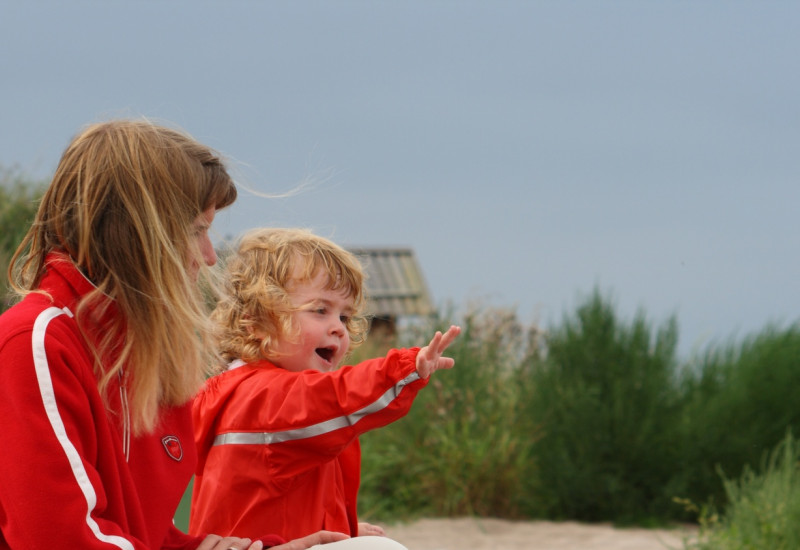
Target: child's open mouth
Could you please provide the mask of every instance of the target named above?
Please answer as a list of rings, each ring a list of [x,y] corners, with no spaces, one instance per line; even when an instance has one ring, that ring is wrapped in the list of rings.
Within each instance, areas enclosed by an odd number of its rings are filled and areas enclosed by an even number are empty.
[[[331,348],[317,348],[315,351],[321,358],[330,363],[332,361],[334,354],[334,350]]]

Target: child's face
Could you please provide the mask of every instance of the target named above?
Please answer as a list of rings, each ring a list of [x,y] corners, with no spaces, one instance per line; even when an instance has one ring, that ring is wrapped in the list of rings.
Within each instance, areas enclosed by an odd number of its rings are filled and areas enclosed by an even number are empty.
[[[293,313],[293,318],[299,329],[298,339],[291,341],[279,341],[276,350],[276,357],[269,359],[277,366],[295,372],[309,369],[324,372],[329,372],[337,368],[349,349],[350,340],[346,322],[353,313],[354,299],[344,289],[334,290],[326,289],[328,274],[320,270],[311,281],[300,283],[295,282],[291,288],[289,294],[293,306],[299,310]]]

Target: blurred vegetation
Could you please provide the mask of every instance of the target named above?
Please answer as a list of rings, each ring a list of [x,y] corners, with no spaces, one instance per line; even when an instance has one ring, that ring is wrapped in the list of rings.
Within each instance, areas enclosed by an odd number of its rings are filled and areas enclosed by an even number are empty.
[[[793,550],[800,547],[800,444],[790,432],[761,462],[758,471],[747,466],[739,479],[730,479],[721,473],[728,504],[720,514],[713,505],[700,508],[688,501],[682,502],[686,507],[699,514],[700,530],[697,540],[685,545],[688,550],[747,550],[752,549]]]
[[[794,324],[784,329],[769,325],[759,333],[745,338],[740,344],[730,343],[720,348],[708,351],[685,377],[681,393],[683,399],[679,437],[683,447],[682,455],[688,467],[682,467],[685,486],[693,489],[691,496],[695,501],[706,494],[718,502],[725,501],[726,494],[716,474],[720,468],[727,476],[740,476],[746,467],[758,465],[764,454],[781,440],[788,429],[800,434],[800,402],[795,396],[800,383],[800,326]]]
[[[525,390],[528,415],[539,423],[544,434],[534,454],[542,481],[538,492],[529,496],[530,512],[558,519],[577,518],[589,521],[613,520],[621,523],[634,522],[667,516],[671,507],[670,483],[678,457],[675,445],[675,417],[678,407],[675,376],[677,332],[675,321],[671,319],[661,328],[653,331],[641,313],[629,325],[618,319],[609,301],[596,292],[548,335],[547,354],[533,358],[524,383],[519,387]]]
[[[0,276],[2,280],[0,291],[2,298],[0,302],[0,312],[4,311],[9,305],[7,269],[9,262],[22,239],[30,227],[35,215],[38,206],[38,202],[45,189],[46,182],[33,180],[16,168],[7,168],[0,166]]]
[[[362,437],[363,465],[360,511],[369,520],[394,521],[426,516],[476,515],[510,518],[563,519],[656,527],[681,522],[709,522],[700,510],[724,510],[733,497],[736,478],[752,486],[753,470],[790,430],[800,430],[800,401],[792,397],[800,383],[800,328],[770,326],[738,343],[729,342],[682,361],[676,355],[678,332],[674,317],[655,327],[641,311],[631,320],[620,319],[610,298],[596,290],[547,332],[520,323],[513,312],[494,309],[475,310],[458,321],[465,330],[451,351],[457,362],[454,370],[436,373],[405,419]],[[432,326],[400,333],[397,345],[420,344],[428,339]],[[446,315],[434,327],[442,328],[454,321]]]
[[[365,515],[386,518],[405,517],[409,515],[446,516],[474,515],[508,517],[524,517],[523,498],[532,488],[527,486],[527,481],[536,479],[533,452],[539,437],[537,424],[527,415],[522,392],[518,391],[519,371],[508,366],[516,364],[529,353],[534,353],[539,342],[539,332],[523,330],[512,313],[495,310],[468,315],[461,324],[463,333],[449,355],[456,359],[457,368],[434,374],[428,387],[421,392],[407,417],[389,427],[362,436],[363,451],[361,507]],[[430,328],[419,327],[404,334],[404,345],[425,344],[433,334]]]

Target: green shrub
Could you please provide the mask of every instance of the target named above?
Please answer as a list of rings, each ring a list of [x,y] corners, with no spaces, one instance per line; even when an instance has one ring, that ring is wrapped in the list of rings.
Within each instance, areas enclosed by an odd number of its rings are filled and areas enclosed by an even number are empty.
[[[43,182],[30,180],[15,169],[8,169],[0,166],[0,277],[3,281],[0,285],[0,312],[4,311],[10,303],[8,292],[7,270],[10,259],[31,225],[37,209],[38,201],[45,187]]]
[[[782,330],[771,326],[737,344],[733,343],[707,352],[698,365],[688,369],[683,388],[682,424],[684,447],[680,468],[686,477],[684,496],[696,502],[725,503],[726,494],[718,475],[718,468],[734,479],[741,475],[745,466],[757,464],[765,452],[775,447],[784,438],[787,428],[800,433],[800,402],[796,397],[796,391],[800,386],[800,369],[797,362],[800,357],[800,327],[794,325]]]
[[[641,523],[663,519],[673,506],[670,485],[677,457],[674,419],[679,400],[675,378],[677,329],[673,318],[654,333],[641,313],[629,325],[618,320],[610,301],[595,291],[576,312],[551,331],[546,340],[546,356],[532,358],[529,365],[528,402],[527,413],[542,425],[542,438],[533,452],[539,475],[539,493],[531,497],[530,515],[591,521],[609,521]]]
[[[789,433],[761,463],[760,472],[746,466],[739,480],[732,480],[722,475],[724,487],[728,502],[723,515],[719,517],[713,508],[706,508],[700,518],[701,530],[698,542],[687,544],[687,548],[698,550],[792,550],[800,548],[800,472],[798,468],[800,457],[800,443]]]

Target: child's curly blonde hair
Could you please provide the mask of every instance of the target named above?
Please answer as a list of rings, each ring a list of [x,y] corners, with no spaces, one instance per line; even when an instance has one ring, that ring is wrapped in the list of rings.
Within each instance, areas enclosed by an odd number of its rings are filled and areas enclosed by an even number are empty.
[[[250,231],[241,238],[238,249],[225,259],[224,293],[211,316],[217,328],[219,352],[226,361],[238,359],[251,363],[274,355],[277,341],[296,338],[299,330],[293,320],[293,310],[288,291],[290,284],[309,282],[322,270],[328,274],[327,289],[344,290],[353,298],[353,313],[346,325],[349,334],[351,350],[364,342],[368,328],[368,319],[364,313],[366,302],[365,277],[361,264],[354,255],[327,239],[320,237],[305,229],[286,229],[264,228]]]

